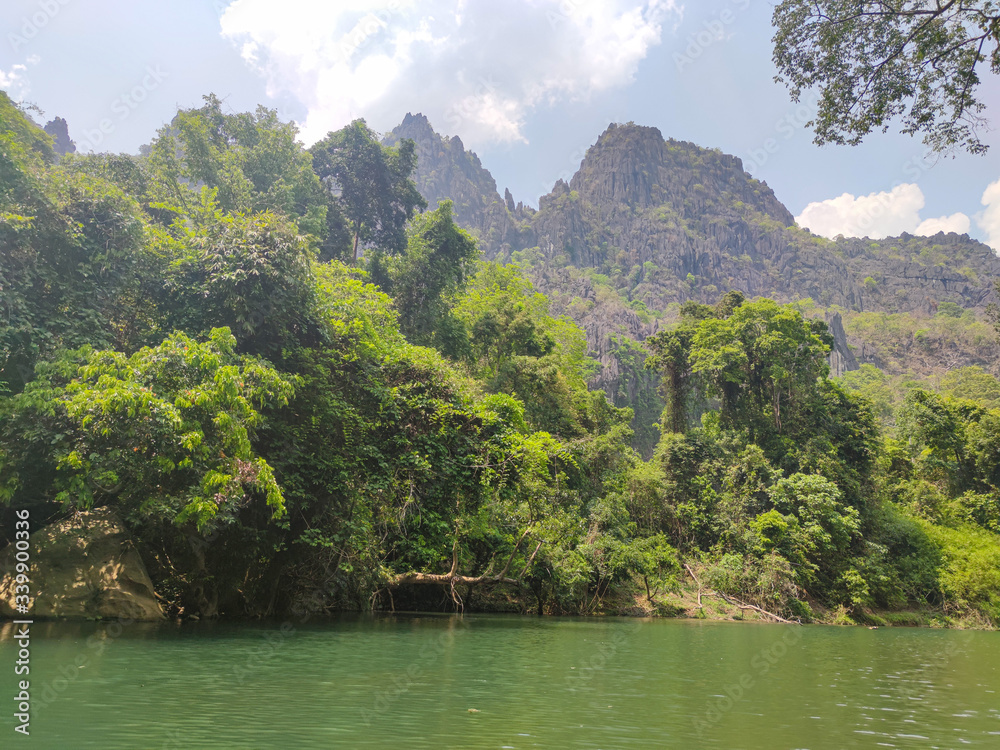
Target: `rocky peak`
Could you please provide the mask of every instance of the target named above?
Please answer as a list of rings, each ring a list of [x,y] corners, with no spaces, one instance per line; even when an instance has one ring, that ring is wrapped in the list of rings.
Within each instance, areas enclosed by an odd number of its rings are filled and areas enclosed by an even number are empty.
[[[660,168],[664,161],[664,139],[657,128],[632,125],[619,125],[612,123],[587,152],[579,170],[573,178],[571,187],[587,200],[596,203],[617,202],[633,207],[645,208],[659,201],[654,193],[661,180]]]
[[[57,154],[62,155],[76,152],[76,144],[70,137],[68,131],[68,125],[66,120],[60,117],[56,117],[44,126],[44,131],[52,137],[54,141],[54,149]]]
[[[504,199],[507,209],[510,213],[514,213],[517,210],[511,193],[509,188],[505,188],[504,195]]]
[[[400,124],[393,131],[399,139],[406,138],[410,138],[416,141],[419,139],[428,139],[437,135],[434,131],[427,117],[421,113],[413,114],[408,112]]]
[[[564,196],[569,196],[571,193],[570,185],[560,178],[554,185],[552,191],[547,195],[541,196],[539,200],[539,210],[543,211],[557,204],[559,199]]]
[[[699,218],[710,209],[712,213],[728,213],[736,207],[748,207],[788,227],[795,222],[792,214],[776,199],[769,187],[746,174],[740,159],[717,150],[702,148],[690,142],[664,140],[658,128],[630,124],[611,124],[587,152],[579,170],[569,184],[585,201],[597,205],[617,204],[640,210],[667,204],[685,218]]]
[[[443,200],[450,199],[454,204],[454,216],[457,223],[477,237],[484,255],[494,257],[520,242],[516,240],[519,221],[513,214],[519,213],[508,190],[503,198],[498,194],[496,183],[490,172],[483,167],[479,158],[474,152],[468,151],[458,136],[442,136],[435,132],[427,118],[422,114],[407,113],[402,122],[383,138],[383,144],[394,145],[404,139],[412,139],[416,145],[417,163],[413,181],[432,210]]]

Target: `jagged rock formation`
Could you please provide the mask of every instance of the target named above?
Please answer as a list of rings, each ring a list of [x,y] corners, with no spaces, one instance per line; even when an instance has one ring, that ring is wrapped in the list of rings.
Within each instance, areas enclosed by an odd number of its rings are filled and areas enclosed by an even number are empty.
[[[834,346],[829,356],[829,361],[832,377],[840,377],[846,372],[859,369],[859,364],[853,352],[848,343],[841,316],[839,311],[826,316],[826,322],[829,330],[834,339]]]
[[[57,154],[62,155],[69,153],[76,153],[76,143],[70,139],[68,132],[68,125],[65,119],[56,117],[44,126],[44,131],[54,139],[54,149]]]
[[[104,508],[78,514],[74,517],[49,525],[30,536],[30,592],[33,599],[32,616],[38,618],[160,620],[163,616],[147,571],[127,532],[110,510]],[[0,555],[0,617],[15,617],[15,544],[10,544]]]
[[[423,115],[408,115],[385,141],[413,138],[418,149],[417,185],[432,207],[447,197],[455,200],[457,222],[478,236],[485,257],[506,260],[519,250],[537,287],[551,298],[554,313],[572,316],[586,331],[591,350],[602,366],[591,385],[605,390],[618,405],[635,404],[636,389],[656,387],[635,372],[636,362],[623,363],[620,351],[622,338],[640,342],[666,321],[660,316],[672,304],[691,299],[712,304],[729,289],[786,302],[810,297],[823,307],[839,306],[845,310],[932,313],[945,301],[967,308],[981,308],[995,299],[991,280],[1000,277],[1000,260],[988,247],[964,235],[826,240],[796,226],[794,218],[766,184],[749,175],[737,157],[672,139],[665,140],[657,128],[612,124],[589,150],[569,184],[560,179],[550,193],[540,198],[537,212],[516,203],[508,190],[501,199],[491,175],[457,137],[441,138]],[[859,367],[838,314],[827,318],[835,341],[830,368],[835,375]]]
[[[1000,274],[1000,261],[989,248],[964,236],[942,234],[932,238],[899,237],[875,242],[867,240],[825,240],[795,226],[794,219],[766,185],[747,174],[738,158],[683,142],[664,140],[657,129],[630,125],[611,125],[589,151],[571,183],[559,182],[550,194],[540,199],[540,210],[522,236],[534,242],[548,262],[596,268],[610,276],[623,275],[618,287],[653,310],[688,298],[711,303],[727,289],[738,289],[750,296],[768,296],[785,302],[810,296],[824,306],[835,305],[854,310],[929,311],[945,300],[967,307],[982,306],[991,297],[991,279]]]
[[[504,199],[500,198],[494,178],[482,165],[477,155],[466,150],[459,136],[443,137],[436,133],[424,114],[407,114],[401,124],[385,136],[383,142],[387,145],[395,145],[402,139],[412,139],[416,145],[418,165],[413,179],[432,211],[443,200],[450,199],[454,202],[453,214],[457,223],[477,237],[485,254],[489,257],[523,247],[518,228],[533,212],[522,205],[515,205],[510,191],[505,189]]]
[[[432,206],[447,197],[455,201],[457,222],[480,235],[484,256],[506,258],[514,251],[537,247],[540,265],[593,268],[605,274],[628,300],[642,301],[650,311],[689,299],[712,302],[729,288],[784,301],[811,297],[824,306],[838,305],[846,309],[931,312],[944,300],[966,307],[982,307],[992,299],[992,279],[1000,275],[1000,260],[988,247],[964,235],[942,234],[930,238],[905,235],[878,241],[851,238],[829,241],[794,226],[794,218],[767,185],[746,173],[739,158],[689,143],[664,139],[657,128],[612,124],[589,150],[569,184],[560,179],[550,193],[540,198],[538,213],[515,203],[508,190],[502,199],[489,173],[457,137],[441,138],[423,115],[409,115],[386,139],[390,144],[411,137],[418,146],[417,185]]]

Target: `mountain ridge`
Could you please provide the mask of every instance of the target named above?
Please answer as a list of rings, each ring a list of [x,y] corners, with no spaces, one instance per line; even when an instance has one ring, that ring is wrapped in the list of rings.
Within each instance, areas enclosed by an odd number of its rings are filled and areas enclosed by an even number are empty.
[[[936,303],[950,301],[965,307],[983,307],[992,299],[992,287],[986,279],[1000,275],[1000,261],[990,248],[966,235],[940,233],[930,238],[905,234],[878,240],[867,238],[825,239],[797,226],[792,215],[766,183],[745,172],[741,158],[685,141],[664,139],[657,127],[612,123],[590,148],[570,181],[558,179],[550,193],[539,197],[537,211],[514,201],[508,189],[501,198],[491,173],[457,136],[439,136],[424,115],[407,113],[402,123],[385,137],[386,144],[412,137],[419,151],[415,182],[432,208],[444,199],[454,200],[456,221],[478,236],[485,257],[504,259],[536,247],[546,262],[565,254],[570,265],[607,271],[649,262],[671,269],[673,278],[641,279],[629,289],[650,308],[718,293],[721,284],[755,295],[770,295],[782,300],[813,296],[846,309],[932,312]],[[953,269],[949,258],[920,261],[934,245],[960,254],[963,266]],[[912,283],[919,284],[921,295],[891,294]],[[699,283],[692,289],[688,273]],[[836,282],[819,287],[814,281]],[[796,271],[813,271],[797,278]]]
[[[1000,278],[1000,261],[990,248],[966,235],[940,233],[932,237],[847,238],[825,239],[797,226],[793,216],[768,185],[746,171],[740,158],[688,142],[664,138],[656,127],[612,123],[588,150],[570,181],[558,179],[549,193],[539,197],[537,210],[514,202],[509,190],[501,197],[491,173],[457,136],[439,136],[425,116],[409,114],[385,139],[386,144],[413,137],[419,154],[414,180],[431,207],[446,199],[454,200],[456,221],[478,238],[485,259],[520,262],[537,288],[549,297],[553,313],[570,316],[585,330],[592,355],[601,365],[590,385],[605,390],[617,406],[633,405],[645,397],[636,390],[655,388],[639,371],[644,356],[622,342],[640,342],[676,319],[679,304],[689,300],[710,304],[733,288],[751,297],[770,297],[783,303],[812,298],[836,335],[830,368],[837,374],[856,369],[866,360],[864,343],[846,334],[839,313],[887,312],[933,315],[943,303],[980,311],[995,298],[991,279]],[[659,405],[651,402],[647,414],[636,414],[635,429],[657,418]]]

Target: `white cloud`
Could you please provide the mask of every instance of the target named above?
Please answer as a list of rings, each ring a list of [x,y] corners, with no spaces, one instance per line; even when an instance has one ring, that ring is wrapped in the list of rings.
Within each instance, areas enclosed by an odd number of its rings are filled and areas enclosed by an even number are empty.
[[[1000,254],[1000,179],[987,186],[983,194],[981,201],[986,208],[976,217],[977,224],[986,234],[986,244],[990,245],[996,253]]]
[[[9,71],[0,70],[0,89],[6,92],[14,101],[22,102],[30,91],[30,81],[28,75],[28,65],[35,66],[41,62],[41,57],[35,53],[25,58],[25,62],[12,65]]]
[[[927,219],[921,222],[911,234],[923,236],[931,236],[940,232],[964,234],[969,231],[971,224],[970,219],[966,214],[959,212],[949,216]]]
[[[309,0],[234,0],[221,17],[222,34],[237,44],[245,60],[265,78],[270,96],[291,92],[308,110],[302,137],[310,142],[362,115],[376,128],[393,127],[407,111],[423,111],[439,131],[460,134],[470,145],[525,141],[524,121],[532,109],[562,100],[583,100],[596,93],[627,84],[651,47],[659,44],[664,20],[681,11],[674,0],[509,0],[504,3],[471,3],[466,0],[442,0],[432,5],[408,0],[350,0],[322,5]]]
[[[857,197],[847,192],[836,198],[810,203],[796,219],[798,224],[822,236],[833,238],[840,234],[846,236],[880,238],[899,234],[905,231],[913,231],[920,222],[919,213],[926,202],[920,188],[914,184],[901,184],[889,192],[881,192]]]
[[[969,216],[960,212],[951,215],[921,220],[920,213],[925,206],[925,197],[917,184],[905,183],[897,186],[888,192],[881,192],[857,197],[847,192],[836,198],[808,204],[796,220],[798,224],[819,235],[831,238],[841,235],[848,237],[867,237],[879,239],[904,233],[927,236],[942,232],[967,233],[971,224]],[[1000,237],[1000,181],[997,182],[997,230]]]
[[[26,74],[27,68],[24,64],[14,64],[8,72],[0,68],[0,88],[8,93],[13,100],[18,101],[22,100],[29,90]]]

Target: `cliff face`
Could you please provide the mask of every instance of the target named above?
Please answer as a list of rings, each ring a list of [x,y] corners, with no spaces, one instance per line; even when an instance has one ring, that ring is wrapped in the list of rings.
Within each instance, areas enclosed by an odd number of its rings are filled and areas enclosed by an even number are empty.
[[[935,313],[941,302],[953,302],[965,308],[981,308],[994,301],[993,280],[1000,277],[1000,258],[987,246],[964,235],[939,233],[930,237],[919,237],[906,234],[877,241],[854,238],[837,240],[836,246],[855,279],[860,279],[861,294],[857,309],[868,311]]]
[[[508,190],[501,199],[491,175],[457,137],[441,138],[422,115],[410,115],[385,138],[388,143],[412,137],[418,149],[417,185],[432,207],[447,197],[455,201],[457,222],[477,235],[485,257],[506,260],[519,250],[537,287],[551,298],[554,312],[571,316],[586,330],[591,352],[603,364],[592,385],[605,390],[620,405],[634,405],[639,390],[656,387],[637,376],[635,358],[626,363],[622,354],[622,340],[641,341],[667,321],[647,313],[666,310],[668,305],[692,299],[712,304],[729,289],[786,302],[809,297],[824,307],[838,305],[846,310],[933,313],[943,301],[965,308],[981,308],[993,300],[992,279],[1000,277],[1000,260],[988,247],[964,235],[904,236],[877,241],[850,238],[831,241],[794,226],[794,218],[766,184],[745,173],[741,159],[689,143],[665,139],[656,128],[613,124],[597,140],[568,184],[561,179],[539,202],[538,212],[515,203]],[[838,315],[828,321],[836,343],[830,366],[835,375],[858,367]]]
[[[612,124],[588,151],[580,169],[571,180],[570,189],[579,193],[583,200],[598,206],[622,206],[634,211],[669,206],[685,220],[698,222],[707,215],[726,212],[734,201],[740,201],[786,226],[793,222],[792,216],[767,186],[747,176],[739,159],[716,150],[702,149],[690,143],[664,139],[657,128]],[[739,212],[727,211],[734,216]]]
[[[529,209],[515,205],[509,191],[505,191],[505,198],[500,198],[494,178],[482,165],[476,154],[466,150],[459,137],[444,137],[436,133],[424,114],[407,114],[401,124],[384,137],[383,143],[391,146],[406,138],[415,141],[418,160],[414,181],[432,211],[442,200],[451,199],[454,204],[453,212],[456,222],[476,236],[484,253],[489,258],[522,247],[518,227],[528,216]]]
[[[784,231],[794,220],[766,185],[746,176],[738,159],[683,143],[663,140],[656,129],[617,125],[605,132],[588,153],[570,184],[558,183],[553,191],[540,199],[540,210],[531,222],[530,237],[548,261],[595,268],[610,276],[624,275],[618,286],[651,309],[663,309],[667,304],[692,298],[711,303],[727,289],[738,288],[750,295],[773,293],[789,286],[781,273],[780,263],[791,242]]]
[[[932,312],[940,302],[949,301],[964,307],[980,307],[991,298],[991,279],[1000,274],[1000,261],[989,248],[965,236],[941,234],[932,238],[901,237],[878,241],[852,239],[828,241],[795,226],[793,217],[767,186],[744,172],[740,159],[683,142],[663,139],[654,127],[611,126],[591,149],[569,184],[562,182],[540,200],[540,210],[521,237],[534,243],[549,262],[596,268],[608,275],[624,274],[620,289],[653,310],[691,298],[710,303],[727,289],[739,289],[750,296],[765,295],[783,302],[810,296],[819,303],[857,310]]]
[[[826,322],[830,332],[834,339],[834,346],[829,356],[830,371],[831,377],[840,377],[846,372],[860,369],[859,363],[849,345],[840,312],[836,312],[826,316]]]

